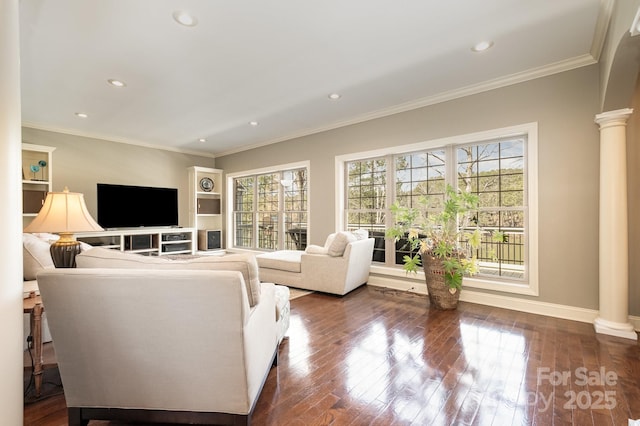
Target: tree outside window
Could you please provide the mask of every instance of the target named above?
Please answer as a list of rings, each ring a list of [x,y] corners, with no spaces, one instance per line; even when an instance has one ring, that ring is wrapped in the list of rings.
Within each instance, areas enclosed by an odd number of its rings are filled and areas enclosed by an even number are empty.
[[[307,168],[278,171],[234,178],[234,210],[233,214],[234,240],[236,247],[261,249],[266,250],[293,249],[304,250],[306,244],[308,209]]]
[[[527,139],[526,134],[512,137],[462,145],[451,145],[439,148],[347,162],[345,166],[346,196],[346,221],[348,229],[366,228],[376,240],[373,261],[390,265],[402,265],[403,256],[410,253],[403,241],[394,242],[385,240],[384,233],[392,220],[389,208],[394,201],[405,207],[416,207],[418,200],[425,199],[427,208],[423,213],[428,216],[442,210],[446,185],[449,184],[478,195],[480,202],[479,207],[473,218],[483,231],[483,241],[477,253],[480,263],[480,274],[520,280],[526,277],[526,200],[525,157]],[[495,241],[494,235],[501,235],[500,243]]]

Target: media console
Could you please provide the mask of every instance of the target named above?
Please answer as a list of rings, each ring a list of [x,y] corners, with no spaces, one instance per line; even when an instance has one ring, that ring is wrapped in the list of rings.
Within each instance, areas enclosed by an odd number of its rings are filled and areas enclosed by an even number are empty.
[[[134,229],[127,229],[80,233],[75,234],[76,239],[90,245],[146,255],[159,256],[173,254],[194,254],[196,249],[197,239],[196,229],[192,228],[138,228]]]

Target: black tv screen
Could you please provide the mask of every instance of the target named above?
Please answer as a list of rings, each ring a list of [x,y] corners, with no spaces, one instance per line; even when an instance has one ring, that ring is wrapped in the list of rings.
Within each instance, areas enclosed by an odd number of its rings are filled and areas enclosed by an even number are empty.
[[[165,188],[107,184],[97,183],[97,221],[104,228],[156,227],[178,226],[178,196],[176,188]]]

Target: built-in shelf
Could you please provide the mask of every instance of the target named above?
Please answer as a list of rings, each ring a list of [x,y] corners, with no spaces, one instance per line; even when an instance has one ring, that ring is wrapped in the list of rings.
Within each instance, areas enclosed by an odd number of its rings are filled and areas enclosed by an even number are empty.
[[[189,174],[189,226],[195,229],[198,234],[198,250],[203,251],[222,250],[222,225],[223,221],[222,216],[223,198],[222,194],[223,174],[223,170],[196,166],[193,166],[188,168]],[[211,189],[206,191],[204,188]]]
[[[112,230],[96,232],[79,233],[75,234],[76,239],[93,246],[119,250],[125,252],[156,256],[182,254],[193,254],[196,250],[197,235],[195,229],[191,228],[139,228],[133,229]]]
[[[46,146],[22,143],[22,185],[23,207],[23,229],[36,217],[42,206],[48,192],[52,191],[52,155],[55,147]]]

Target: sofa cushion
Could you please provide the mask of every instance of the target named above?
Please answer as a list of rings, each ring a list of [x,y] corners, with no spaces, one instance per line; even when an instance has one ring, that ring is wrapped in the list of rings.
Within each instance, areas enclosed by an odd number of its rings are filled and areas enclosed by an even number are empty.
[[[259,303],[261,288],[258,271],[258,266],[254,256],[249,254],[237,254],[222,256],[203,256],[185,260],[171,260],[166,258],[153,256],[142,256],[137,254],[127,253],[115,250],[96,247],[80,254],[75,258],[78,268],[110,268],[133,269],[188,269],[238,271],[242,273],[245,283],[250,306],[252,307]]]
[[[23,233],[23,276],[24,280],[35,280],[38,272],[45,269],[50,269],[55,267],[50,253],[50,245],[46,240],[39,238],[35,235],[26,233]]]
[[[347,245],[351,242],[353,242],[357,240],[356,236],[352,233],[342,231],[335,234],[335,236],[330,244],[328,248],[328,254],[333,257],[338,257],[343,255]]]
[[[325,255],[328,254],[328,247],[319,246],[315,245],[309,245],[305,248],[305,252],[308,254],[321,254]]]
[[[258,264],[261,268],[277,269],[279,270],[300,273],[301,271],[301,257],[304,251],[292,250],[281,250],[273,252],[257,255],[256,257]]]
[[[166,264],[172,261],[163,257],[151,256],[146,256],[130,253],[126,253],[118,250],[95,247],[76,256],[76,263],[78,268],[111,268],[134,269],[142,269],[146,268],[150,265],[161,264]]]

